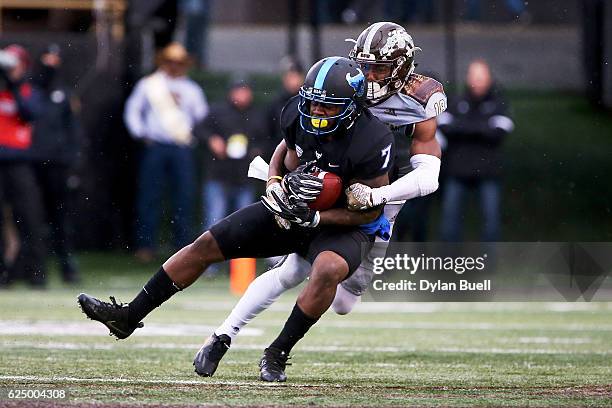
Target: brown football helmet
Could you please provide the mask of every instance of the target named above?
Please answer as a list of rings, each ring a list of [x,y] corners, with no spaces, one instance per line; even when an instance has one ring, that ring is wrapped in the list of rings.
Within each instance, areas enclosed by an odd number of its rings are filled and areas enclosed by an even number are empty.
[[[368,80],[367,99],[369,104],[377,104],[400,90],[414,70],[414,52],[421,49],[414,45],[414,41],[404,28],[397,24],[390,22],[378,22],[367,27],[359,36],[348,56],[360,64]]]

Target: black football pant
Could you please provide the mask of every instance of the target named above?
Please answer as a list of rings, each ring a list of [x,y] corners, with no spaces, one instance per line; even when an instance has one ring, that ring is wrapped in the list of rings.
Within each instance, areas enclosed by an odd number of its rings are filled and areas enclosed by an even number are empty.
[[[212,226],[210,230],[225,258],[229,259],[249,257],[254,258],[262,258],[297,253],[312,263],[321,252],[328,251],[336,253],[346,261],[349,267],[349,276],[356,270],[373,241],[373,237],[367,235],[356,227],[326,226],[314,228],[299,227],[293,224],[290,230],[283,229],[278,226],[272,214],[264,207],[262,203],[258,202],[235,212]]]

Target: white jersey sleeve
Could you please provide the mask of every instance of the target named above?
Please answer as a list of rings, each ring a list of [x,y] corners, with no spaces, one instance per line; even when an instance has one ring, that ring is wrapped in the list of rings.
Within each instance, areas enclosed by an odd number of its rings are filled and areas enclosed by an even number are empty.
[[[433,117],[437,117],[445,111],[447,107],[447,100],[446,95],[442,92],[434,92],[428,100],[425,109],[425,115],[428,120]]]
[[[416,74],[412,74],[403,89],[382,102],[369,108],[373,114],[380,120],[389,125],[396,126],[401,126],[421,122],[439,115],[446,110],[447,105],[447,101],[442,84],[431,78]]]

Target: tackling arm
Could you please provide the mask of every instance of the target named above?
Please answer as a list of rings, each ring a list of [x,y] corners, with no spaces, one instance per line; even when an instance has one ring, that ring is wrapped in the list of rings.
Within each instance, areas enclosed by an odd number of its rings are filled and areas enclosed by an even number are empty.
[[[371,188],[358,184],[351,185],[348,190],[350,208],[359,209],[375,207],[388,202],[405,200],[430,194],[437,190],[440,167],[441,148],[435,137],[437,127],[435,117],[416,124],[411,147],[412,156],[410,160],[413,170],[391,184],[375,188]]]
[[[343,208],[335,208],[323,211],[320,212],[320,224],[325,225],[335,225],[352,226],[366,224],[375,220],[382,213],[382,208],[378,207],[379,208],[372,208],[362,211],[353,211]],[[388,175],[385,174],[373,179],[362,181],[356,181],[371,188],[387,185],[389,181]]]

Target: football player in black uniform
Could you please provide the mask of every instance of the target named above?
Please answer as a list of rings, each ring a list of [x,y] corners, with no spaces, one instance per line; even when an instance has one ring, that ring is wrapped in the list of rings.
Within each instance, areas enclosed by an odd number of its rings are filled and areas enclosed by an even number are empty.
[[[176,293],[191,285],[211,264],[228,259],[247,257],[266,257],[298,253],[312,264],[311,279],[300,295],[289,318],[277,339],[266,350],[261,362],[261,378],[267,381],[285,381],[284,368],[288,353],[332,303],[338,283],[347,278],[361,263],[363,245],[372,242],[375,236],[389,234],[389,225],[380,206],[363,211],[348,211],[345,199],[331,209],[320,211],[311,210],[307,204],[315,200],[322,187],[319,179],[306,173],[304,167],[338,174],[347,185],[357,182],[375,188],[388,184],[388,172],[393,165],[394,149],[393,134],[363,106],[366,90],[366,80],[357,63],[343,57],[329,57],[318,62],[310,69],[299,95],[291,99],[283,110],[281,122],[286,149],[277,149],[270,163],[268,185],[262,201],[239,210],[214,225],[192,243],[171,256],[129,304],[107,303],[85,294],[80,294],[78,300],[83,312],[90,318],[104,323],[119,340],[130,336],[136,328],[143,326],[142,319]]]
[[[377,22],[364,29],[355,41],[349,57],[359,63],[367,78],[366,104],[371,112],[392,129],[395,140],[395,163],[390,172],[391,184],[376,189],[359,183],[352,184],[347,193],[348,203],[351,208],[373,208],[385,202],[384,213],[392,226],[405,200],[433,193],[437,189],[440,166],[440,147],[435,138],[436,128],[436,117],[446,109],[446,98],[442,85],[434,79],[414,73],[414,59],[416,51],[420,50],[403,27],[391,22]],[[268,307],[284,292],[300,284],[310,274],[311,264],[297,254],[291,254],[270,270],[255,279],[228,317],[215,331],[194,358],[195,372],[207,377],[213,374],[223,356],[240,330],[256,316]],[[382,243],[373,247],[353,274],[338,285],[332,307],[337,314],[348,314],[368,287],[373,277],[373,258],[385,257],[386,249],[385,240],[377,236],[376,241]],[[276,149],[282,153],[287,146],[282,142]]]

